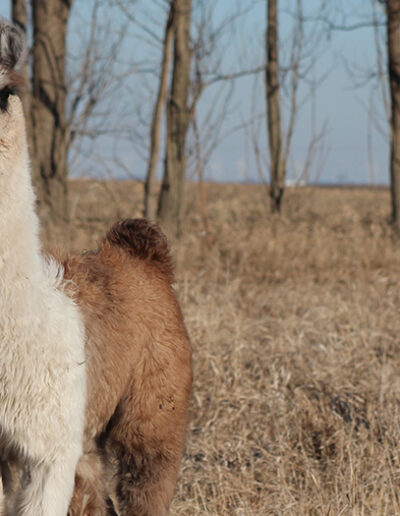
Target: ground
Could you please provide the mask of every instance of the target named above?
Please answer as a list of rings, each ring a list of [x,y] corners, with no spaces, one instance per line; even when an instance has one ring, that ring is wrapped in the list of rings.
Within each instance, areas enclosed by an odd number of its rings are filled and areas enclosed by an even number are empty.
[[[389,193],[386,189],[299,188],[287,189],[282,216],[270,215],[265,187],[206,184],[203,198],[195,184],[188,187],[184,233],[180,243],[173,242],[178,292],[193,345],[195,377],[186,451],[171,515],[242,515],[400,515],[400,238],[389,228]],[[74,221],[68,239],[73,248],[91,248],[115,218],[141,215],[143,185],[131,182],[72,181],[71,196]]]

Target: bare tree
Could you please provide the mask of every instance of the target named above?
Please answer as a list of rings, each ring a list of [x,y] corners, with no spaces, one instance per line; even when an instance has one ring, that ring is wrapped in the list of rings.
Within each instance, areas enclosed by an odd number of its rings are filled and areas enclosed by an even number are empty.
[[[296,0],[294,9],[290,11],[283,11],[284,15],[293,19],[291,34],[284,43],[289,42],[287,57],[284,56],[284,63],[280,63],[279,50],[286,47],[279,38],[279,26],[278,17],[279,5],[278,0],[267,1],[266,61],[265,78],[265,86],[267,113],[267,130],[269,149],[269,161],[263,160],[255,129],[260,128],[258,121],[251,131],[251,135],[258,171],[261,178],[265,161],[270,171],[270,186],[269,190],[272,212],[280,212],[284,193],[288,164],[291,163],[295,180],[306,181],[311,177],[311,171],[322,167],[323,159],[327,152],[325,141],[328,127],[326,121],[318,129],[316,122],[316,97],[318,88],[328,76],[328,72],[316,74],[316,65],[324,50],[323,39],[325,35],[321,18],[326,8],[326,1],[322,0],[307,17],[304,13],[303,0]],[[291,154],[292,144],[299,113],[305,105],[309,105],[311,110],[310,117],[311,124],[309,141],[303,167],[299,167],[293,160]],[[282,117],[282,110],[286,116]]]
[[[32,17],[33,31],[32,66],[30,75],[27,66],[25,71],[27,90],[24,95],[23,100],[26,117],[34,183],[36,188],[39,203],[38,207],[46,239],[55,234],[55,227],[62,233],[68,220],[68,213],[66,148],[64,140],[65,128],[65,50],[67,22],[73,1],[52,0],[48,2],[41,0],[31,0],[28,6],[26,0],[12,0],[12,19],[26,33]]]
[[[385,73],[383,62],[383,52],[379,35],[379,29],[382,20],[377,15],[374,0],[371,1],[372,17],[370,24],[374,31],[376,54],[376,70],[368,73],[368,78],[376,78],[381,91],[383,107],[390,130],[390,179],[391,201],[391,219],[395,228],[400,232],[400,0],[378,0],[384,7],[386,15],[386,42],[387,64],[387,73]],[[369,113],[369,117],[373,119],[378,130],[386,135],[386,131],[381,126],[377,117]],[[368,128],[368,150],[370,159],[372,162],[372,154],[371,129]],[[332,25],[332,29],[341,30],[343,28]],[[370,101],[370,110],[374,104]],[[389,85],[389,100],[387,91]],[[373,170],[373,164],[370,164],[371,170]]]
[[[66,95],[65,78],[65,63],[67,23],[73,1],[55,0],[48,1],[40,0],[32,0],[33,31],[32,98],[32,121],[33,151],[35,159],[35,180],[39,204],[39,213],[44,224],[45,238],[54,237],[58,239],[62,236],[68,222],[67,150],[65,137],[66,131],[65,108]]]
[[[219,21],[217,14],[217,1],[197,0],[193,3],[192,21],[186,20],[191,26],[191,38],[188,25],[186,43],[177,45],[178,39],[177,21],[179,15],[172,9],[177,9],[176,2],[170,2],[171,12],[175,20],[174,63],[181,61],[182,50],[185,46],[185,68],[189,82],[184,85],[182,79],[182,72],[173,72],[167,109],[166,151],[163,181],[159,198],[159,218],[167,225],[176,227],[171,230],[178,235],[182,229],[183,207],[183,187],[185,176],[193,166],[199,179],[201,212],[206,213],[203,169],[217,145],[229,133],[222,134],[223,122],[229,110],[229,105],[235,80],[246,75],[259,72],[261,70],[241,70],[235,73],[222,73],[222,64],[227,49],[232,43],[232,33],[235,23],[253,8],[253,2],[242,2],[232,9]],[[211,101],[208,107],[202,110],[202,117],[196,117],[196,108],[205,91],[212,86]],[[165,222],[165,211],[170,201],[178,203],[180,207],[172,211],[172,219],[178,218],[175,223]],[[175,95],[181,96],[183,92],[187,100],[178,107]],[[170,180],[171,170],[177,172],[179,179],[175,176]],[[167,28],[174,24],[170,18]],[[163,71],[160,82],[160,92],[164,73]],[[180,163],[178,167],[174,164],[177,158]],[[160,94],[157,98],[157,109],[160,99]],[[188,6],[185,13],[190,11]]]
[[[172,80],[170,94],[167,107],[167,121],[166,152],[163,178],[159,201],[158,214],[161,221],[168,231],[179,236],[181,229],[183,195],[185,172],[185,142],[190,119],[190,110],[188,106],[188,99],[190,83],[190,64],[191,60],[190,41],[191,0],[174,0],[175,33]]]
[[[278,48],[279,50],[278,28],[278,0],[267,0],[267,21],[266,44],[266,88],[267,118],[268,138],[270,159],[271,181],[270,194],[272,211],[276,212],[280,212],[285,183],[285,171],[282,150],[282,139],[280,105],[279,69]]]
[[[362,84],[371,79],[376,79],[381,92],[384,117],[384,124],[380,123],[382,119],[376,116],[371,100],[369,107],[369,117],[373,119],[378,130],[386,140],[387,136],[385,125],[388,120],[390,139],[390,179],[391,201],[391,219],[395,228],[400,232],[400,0],[371,0],[371,14],[363,9],[359,15],[360,22],[346,23],[344,10],[339,7],[342,12],[342,22],[338,23],[326,16],[321,17],[329,31],[353,31],[362,28],[372,28],[374,33],[376,52],[376,65],[373,71],[358,70],[363,76]],[[386,48],[387,70],[383,69],[384,51],[380,36],[380,28],[386,28]],[[368,152],[372,161],[371,128],[368,127]],[[377,16],[376,1],[384,7],[384,17]],[[373,174],[373,164],[371,169]]]
[[[390,89],[391,105],[391,147],[390,166],[391,188],[392,214],[392,220],[397,230],[400,230],[400,0],[386,0],[387,26],[387,39],[388,65]]]
[[[148,162],[148,167],[146,175],[145,190],[145,208],[144,212],[145,216],[151,220],[155,220],[157,215],[157,203],[155,183],[156,177],[156,171],[159,157],[161,132],[162,115],[166,99],[169,73],[171,57],[171,48],[174,35],[174,24],[176,17],[174,10],[176,2],[172,1],[170,7],[165,29],[163,45],[163,51],[161,71],[158,93],[153,115],[150,136],[150,154]]]

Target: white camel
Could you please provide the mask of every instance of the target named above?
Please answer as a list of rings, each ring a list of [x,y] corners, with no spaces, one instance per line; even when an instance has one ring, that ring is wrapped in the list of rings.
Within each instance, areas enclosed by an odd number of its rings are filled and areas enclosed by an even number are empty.
[[[5,20],[0,20],[0,455],[5,498],[5,515],[10,516],[66,516],[73,491],[75,470],[82,450],[86,387],[83,323],[77,306],[63,291],[61,283],[62,275],[55,261],[49,261],[42,257],[38,233],[39,225],[34,209],[35,197],[32,187],[22,105],[16,91],[21,81],[18,71],[25,55],[25,42],[19,30]],[[19,471],[18,487],[12,490],[9,468],[10,463],[13,470]]]

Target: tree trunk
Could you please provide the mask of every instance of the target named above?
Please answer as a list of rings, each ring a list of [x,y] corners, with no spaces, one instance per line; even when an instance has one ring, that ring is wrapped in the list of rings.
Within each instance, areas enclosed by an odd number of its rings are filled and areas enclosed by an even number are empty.
[[[26,0],[12,0],[12,17],[13,23],[17,24],[26,34],[27,24],[27,9]]]
[[[174,0],[175,32],[172,81],[167,109],[166,155],[165,159],[163,180],[159,199],[158,216],[166,231],[179,237],[181,230],[184,182],[185,176],[185,141],[190,118],[190,110],[188,106],[189,79],[191,55],[189,38],[191,14],[191,0]]]
[[[33,148],[35,159],[35,172],[34,177],[39,203],[39,212],[44,232],[43,239],[62,242],[69,222],[67,176],[67,157],[65,107],[66,92],[65,79],[65,66],[66,34],[68,18],[73,0],[32,0],[33,30],[32,109]]]
[[[163,51],[162,67],[158,93],[157,99],[153,115],[150,137],[150,154],[145,186],[145,217],[151,220],[155,220],[157,215],[157,205],[155,181],[156,171],[159,157],[161,125],[162,115],[167,93],[168,80],[171,57],[171,47],[174,34],[174,2],[171,2],[170,9],[166,25],[164,38]]]
[[[391,154],[390,165],[391,187],[392,215],[392,222],[400,232],[400,0],[387,0],[387,34],[388,56],[388,65],[390,85],[391,105]]]
[[[285,172],[282,154],[282,139],[280,115],[279,74],[278,49],[278,11],[277,0],[267,0],[267,20],[266,43],[266,58],[267,62],[266,71],[266,90],[267,112],[267,123],[269,146],[271,178],[270,192],[272,211],[276,212],[280,212],[285,183]]]

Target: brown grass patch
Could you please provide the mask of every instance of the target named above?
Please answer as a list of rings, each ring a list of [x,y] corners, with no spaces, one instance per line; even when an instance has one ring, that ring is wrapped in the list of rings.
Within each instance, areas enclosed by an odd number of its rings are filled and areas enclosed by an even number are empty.
[[[189,207],[182,242],[175,246],[177,288],[194,349],[195,380],[187,448],[171,515],[378,515],[400,514],[400,336],[400,243],[388,227],[389,197],[387,190],[309,188],[288,190],[281,218],[270,215],[264,188],[255,186],[206,185],[211,234],[207,236],[197,206],[197,189],[188,186]],[[72,194],[77,220],[70,237],[74,247],[91,247],[116,216],[136,216],[141,212],[141,185],[113,183],[74,182]]]

